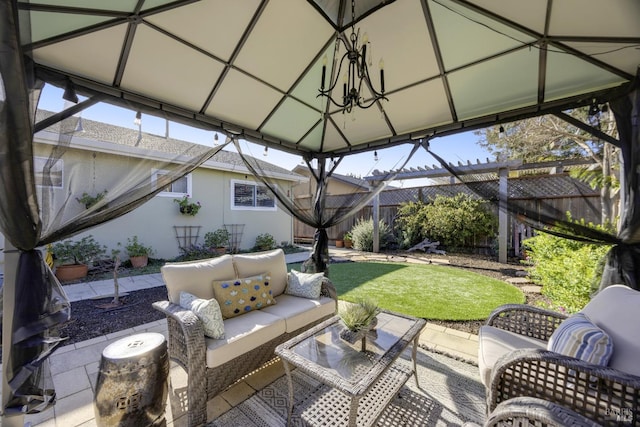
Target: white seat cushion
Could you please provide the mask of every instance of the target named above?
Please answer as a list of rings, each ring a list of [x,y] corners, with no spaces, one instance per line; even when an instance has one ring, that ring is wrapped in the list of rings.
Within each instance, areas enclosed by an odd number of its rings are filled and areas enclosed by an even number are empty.
[[[517,349],[523,349],[527,348],[536,349],[546,349],[548,344],[544,341],[510,332],[491,326],[485,326],[480,327],[479,334],[479,340],[478,361],[481,380],[486,387],[490,384],[491,372],[498,359],[505,354]]]
[[[613,285],[602,290],[581,310],[594,324],[604,330],[609,336],[613,343],[613,353],[609,361],[608,366],[636,376],[640,376],[640,364],[638,360],[640,353],[640,305],[640,292],[623,285]]]
[[[205,338],[207,348],[206,355],[206,364],[209,369],[220,365],[265,343],[285,333],[285,321],[284,319],[265,312],[261,310],[257,310],[229,319],[224,320],[225,339],[217,339]]]
[[[324,297],[317,299],[310,299],[284,294],[276,298],[277,304],[265,308],[260,311],[269,313],[286,320],[286,333],[292,332],[324,317],[335,314],[336,307],[335,302],[332,298]]]

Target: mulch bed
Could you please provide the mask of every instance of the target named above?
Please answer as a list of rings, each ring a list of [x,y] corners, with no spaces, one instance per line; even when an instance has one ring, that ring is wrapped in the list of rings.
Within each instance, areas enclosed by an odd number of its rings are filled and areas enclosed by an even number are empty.
[[[164,314],[156,310],[151,305],[154,301],[167,300],[167,290],[163,286],[132,292],[120,299],[121,304],[114,307],[111,303],[113,298],[81,300],[71,303],[71,319],[60,327],[61,336],[69,337],[62,345],[70,344],[108,334],[165,318]]]
[[[121,305],[114,307],[110,307],[111,298],[92,300],[83,300],[71,303],[71,319],[60,327],[61,336],[69,337],[65,344],[75,343],[164,318],[163,314],[154,309],[151,305],[152,301],[167,300],[166,288],[162,286],[133,292],[121,298]],[[426,255],[414,252],[411,256],[448,259],[451,266],[461,268],[501,280],[516,276],[516,270],[524,270],[523,266],[515,261],[507,264],[502,264],[489,257],[466,255]],[[433,323],[476,334],[483,321],[468,321],[452,322],[433,320],[428,320]],[[526,293],[527,303],[531,304],[543,297],[538,294]]]

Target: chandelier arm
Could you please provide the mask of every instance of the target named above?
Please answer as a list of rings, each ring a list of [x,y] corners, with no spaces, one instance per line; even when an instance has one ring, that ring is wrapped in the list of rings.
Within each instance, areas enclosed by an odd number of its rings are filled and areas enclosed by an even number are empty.
[[[335,101],[332,97],[328,96],[327,97],[333,105],[334,104],[336,107],[341,108],[345,108],[350,104],[348,103],[341,104]]]
[[[365,68],[366,74],[366,79],[368,83],[368,86],[370,90],[374,96],[374,98],[381,98],[387,100],[383,92],[378,92],[375,88],[372,81],[371,80],[369,72],[368,67]]]
[[[324,91],[321,89],[318,90],[322,93],[321,94],[317,96],[323,95],[328,96],[333,90],[337,84],[343,63],[345,58],[348,54],[348,52],[346,52],[342,57],[340,60],[339,64],[338,69],[335,75],[335,80],[331,79],[330,81],[331,83],[329,87],[329,88]]]
[[[376,100],[377,101],[380,99],[385,99],[386,101],[386,98],[372,98],[370,103],[367,105],[364,104],[364,98],[362,102],[361,103],[359,99],[357,103],[358,107],[359,107],[363,109],[367,109],[376,104]]]

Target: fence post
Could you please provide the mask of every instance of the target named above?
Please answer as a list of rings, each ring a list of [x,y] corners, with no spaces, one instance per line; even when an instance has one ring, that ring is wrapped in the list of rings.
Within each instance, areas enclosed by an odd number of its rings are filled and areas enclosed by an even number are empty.
[[[508,168],[499,168],[499,210],[498,214],[499,224],[499,234],[498,238],[499,248],[499,263],[507,263],[508,218],[507,205],[507,199],[508,195],[507,191],[508,187]]]
[[[380,250],[379,235],[379,214],[380,202],[379,193],[374,196],[373,202],[373,252],[377,254]]]

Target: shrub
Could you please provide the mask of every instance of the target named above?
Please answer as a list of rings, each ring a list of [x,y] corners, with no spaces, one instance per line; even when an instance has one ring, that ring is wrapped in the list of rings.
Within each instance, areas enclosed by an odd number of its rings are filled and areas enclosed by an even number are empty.
[[[206,247],[214,248],[223,247],[228,247],[230,238],[230,234],[225,228],[221,228],[211,232],[207,232],[204,236],[204,243]]]
[[[191,261],[211,258],[212,256],[209,247],[202,246],[194,244],[187,248],[183,247],[180,247],[180,254],[175,260],[176,262]]]
[[[139,241],[137,235],[134,235],[133,238],[128,238],[125,247],[127,252],[130,257],[134,257],[148,255],[146,256],[152,255],[153,251],[152,247],[146,246]]]
[[[550,299],[551,303],[548,308],[569,313],[574,313],[580,310],[589,302],[591,294],[598,286],[602,275],[603,261],[608,251],[610,246],[584,243],[541,232],[539,234],[524,241],[527,253],[527,263],[531,264],[529,275],[534,282],[542,286],[542,294]],[[588,223],[588,226],[602,230],[607,228]]]
[[[255,248],[262,250],[267,250],[275,248],[276,244],[275,238],[271,234],[267,233],[262,233],[264,234],[259,234],[256,238],[255,244]]]
[[[423,227],[427,220],[426,214],[425,203],[421,202],[410,202],[401,204],[398,210],[398,216],[396,220],[396,228],[398,235],[400,246],[404,248],[409,248],[419,243],[426,238]]]
[[[397,222],[404,248],[412,246],[427,238],[433,241],[438,241],[450,250],[472,244],[475,239],[494,235],[497,228],[497,217],[488,210],[486,201],[473,199],[470,195],[458,194],[454,197],[436,196],[430,203],[414,202],[401,206]]]
[[[106,254],[106,246],[100,244],[94,239],[92,235],[88,235],[76,241],[71,240],[67,240],[55,243],[51,248],[56,265],[69,264],[89,264],[99,259]]]
[[[353,243],[353,247],[358,250],[372,252],[373,250],[373,221],[371,218],[366,220],[362,219],[359,219],[350,231]],[[379,220],[379,243],[381,248],[385,248],[392,239],[392,234],[388,225],[383,220]]]

